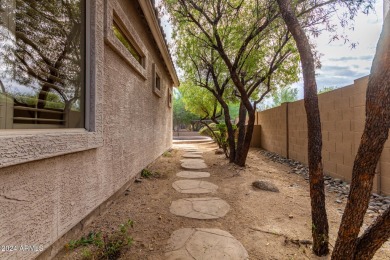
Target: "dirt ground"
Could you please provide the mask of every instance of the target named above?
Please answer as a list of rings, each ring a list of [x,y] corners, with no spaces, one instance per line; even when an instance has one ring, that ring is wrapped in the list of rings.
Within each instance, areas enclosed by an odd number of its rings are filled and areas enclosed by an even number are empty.
[[[174,175],[181,170],[179,161],[184,151],[176,148],[171,152],[172,156],[162,156],[147,168],[160,174],[159,178],[146,179],[129,187],[130,191],[115,202],[108,211],[97,218],[86,230],[85,235],[92,231],[101,231],[110,232],[129,219],[133,220],[135,224],[131,232],[134,242],[130,248],[122,252],[120,259],[142,259],[155,260],[164,259],[164,251],[166,243],[173,231],[182,228],[218,228],[229,232],[242,243],[247,250],[251,259],[329,259],[330,257],[316,258],[311,252],[310,247],[285,242],[285,236],[292,239],[311,240],[311,230],[310,203],[308,184],[301,175],[289,174],[290,168],[284,165],[272,162],[261,154],[258,149],[251,149],[247,162],[248,166],[244,169],[239,168],[227,162],[223,155],[215,155],[214,151],[217,147],[213,144],[203,144],[198,147],[204,151],[203,157],[209,167],[208,171],[212,176],[206,180],[219,186],[218,191],[212,195],[226,200],[232,206],[230,211],[224,218],[213,220],[198,220],[175,216],[169,212],[171,202],[180,198],[199,197],[203,195],[191,195],[178,193],[171,186],[174,181],[180,179]],[[330,229],[330,245],[334,245],[341,216],[340,210],[346,205],[335,203],[336,198],[334,194],[327,194],[327,207]],[[256,180],[263,180],[273,182],[279,189],[281,193],[274,193],[252,189],[251,183]],[[81,259],[81,249],[71,251],[65,250],[58,255],[55,259]],[[377,253],[374,259],[390,259],[390,244],[388,241]],[[367,218],[366,225],[371,220]]]

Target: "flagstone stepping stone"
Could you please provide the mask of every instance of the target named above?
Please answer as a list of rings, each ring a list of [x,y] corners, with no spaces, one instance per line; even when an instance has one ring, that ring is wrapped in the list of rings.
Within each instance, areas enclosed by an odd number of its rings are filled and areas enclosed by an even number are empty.
[[[206,259],[227,260],[246,260],[250,258],[246,250],[241,243],[237,240],[229,233],[225,231],[217,229],[189,228],[175,230],[168,241],[166,256],[168,260],[174,260],[178,259],[183,260],[202,260]]]
[[[185,163],[193,163],[195,162],[204,163],[206,162],[202,159],[198,158],[188,158],[184,159],[181,159],[180,162]]]
[[[183,150],[187,153],[196,153],[201,154],[204,152],[197,150],[192,149],[190,150]]]
[[[202,158],[204,157],[200,154],[196,153],[187,153],[181,156],[184,158]]]
[[[186,161],[181,164],[181,167],[187,170],[197,170],[204,169],[208,168],[204,161],[198,161],[193,159],[190,161]]]
[[[206,178],[210,177],[210,173],[206,172],[188,171],[182,171],[178,173],[177,172],[176,176],[184,178],[194,179],[199,178]]]
[[[215,192],[218,188],[218,186],[212,183],[206,181],[198,180],[180,180],[173,183],[172,186],[174,189],[181,193],[192,194],[199,194]]]
[[[229,204],[225,201],[219,198],[211,197],[206,197],[204,198],[194,198],[180,199],[172,202],[170,208],[170,212],[173,214],[189,218],[200,219],[215,219],[220,218],[226,215],[230,209]]]

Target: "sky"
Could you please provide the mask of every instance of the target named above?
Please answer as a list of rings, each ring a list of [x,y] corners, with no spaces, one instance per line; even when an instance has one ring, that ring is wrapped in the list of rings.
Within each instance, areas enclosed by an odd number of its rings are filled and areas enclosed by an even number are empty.
[[[351,50],[350,44],[344,44],[344,41],[338,41],[329,43],[329,34],[323,34],[314,41],[317,45],[317,50],[322,54],[321,61],[322,67],[317,72],[317,84],[320,89],[324,87],[340,87],[349,85],[353,83],[354,79],[369,75],[372,62],[375,52],[377,43],[381,32],[383,21],[383,1],[378,1],[375,5],[375,11],[368,15],[361,13],[356,17],[354,30],[346,32],[351,42],[358,42],[357,46]],[[294,85],[301,89],[304,83],[300,82]]]
[[[354,30],[345,31],[350,41],[358,44],[352,49],[348,43],[345,44],[343,40],[333,42],[329,43],[330,35],[326,33],[321,34],[318,38],[311,39],[317,46],[316,50],[322,54],[321,59],[322,68],[316,71],[317,75],[317,84],[319,89],[326,87],[342,87],[352,84],[354,80],[364,76],[369,75],[372,62],[375,52],[377,43],[381,32],[383,21],[383,0],[377,0],[374,11],[371,11],[368,15],[361,13],[355,18]],[[167,35],[169,42],[171,38],[172,29],[167,21],[167,17],[162,17],[163,27]],[[291,86],[299,89],[298,99],[303,98],[303,81],[301,80]],[[157,3],[162,0],[156,0]]]

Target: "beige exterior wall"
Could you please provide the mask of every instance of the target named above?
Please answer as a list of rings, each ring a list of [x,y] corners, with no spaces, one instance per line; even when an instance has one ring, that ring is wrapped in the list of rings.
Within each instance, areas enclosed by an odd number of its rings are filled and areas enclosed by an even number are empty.
[[[286,151],[287,143],[287,126],[286,128],[287,121],[286,114],[287,116],[286,104],[282,104],[282,106],[275,108],[267,110],[261,113],[257,113],[256,118],[256,123],[261,126],[260,131],[260,138],[258,136],[254,130],[253,139],[255,140],[260,139],[260,145],[265,149],[282,155],[287,157],[287,149]],[[267,122],[267,124],[262,124],[259,122]]]
[[[142,78],[125,60],[104,43],[103,37],[98,37],[97,51],[103,53],[102,59],[97,61],[99,76],[103,81],[95,84],[102,84],[103,92],[97,94],[102,105],[97,114],[102,126],[104,143],[102,147],[8,167],[0,168],[0,245],[42,245],[46,249],[105,201],[171,146],[172,132],[172,110],[168,105],[168,88],[174,85],[154,41],[145,22],[140,16],[135,6],[136,1],[118,0],[148,51],[146,62],[147,79]],[[161,99],[152,92],[152,62],[157,64],[163,82]],[[20,252],[0,252],[0,259],[32,259],[40,253]],[[95,28],[99,35],[103,35],[104,1],[96,0],[97,24]],[[48,145],[43,137],[39,142],[42,147]],[[37,146],[37,153],[43,148]]]
[[[351,180],[353,164],[364,128],[365,118],[365,102],[368,77],[364,77],[359,79],[355,80],[354,84],[319,95],[319,102],[323,141],[322,157],[325,172],[333,177],[342,179],[347,181]],[[271,151],[301,162],[307,165],[307,130],[306,115],[303,100],[295,102],[286,103],[279,107],[264,111],[258,113],[256,123],[261,126],[261,148]],[[380,162],[378,166],[378,173],[374,181],[374,191],[386,194],[390,194],[390,140],[387,140]],[[284,118],[287,112],[288,118]]]

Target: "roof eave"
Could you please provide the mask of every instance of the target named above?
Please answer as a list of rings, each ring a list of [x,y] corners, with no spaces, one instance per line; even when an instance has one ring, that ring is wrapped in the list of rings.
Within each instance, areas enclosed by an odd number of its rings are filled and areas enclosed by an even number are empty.
[[[155,8],[150,0],[138,0],[138,1],[145,16],[147,22],[150,28],[154,38],[163,57],[165,63],[172,78],[173,82],[176,87],[180,84],[172,58],[170,54],[169,49],[165,40],[164,36],[161,31],[159,22],[155,14]]]

